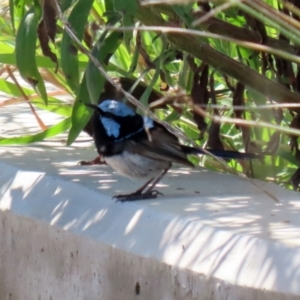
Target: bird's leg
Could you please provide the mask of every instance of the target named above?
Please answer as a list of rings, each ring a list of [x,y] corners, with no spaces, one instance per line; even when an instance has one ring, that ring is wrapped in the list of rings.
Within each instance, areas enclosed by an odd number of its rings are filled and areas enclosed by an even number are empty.
[[[132,193],[128,194],[117,195],[112,198],[112,199],[116,198],[118,203],[119,202],[132,201],[139,200],[143,199],[142,195],[143,190],[147,187],[149,183],[155,179],[153,178],[152,178],[146,182],[143,186],[136,191]]]
[[[144,194],[152,193],[155,192],[157,196],[159,194],[164,195],[156,190],[153,190],[153,189],[156,185],[165,175],[169,170],[171,168],[171,164],[168,168],[164,169],[160,175],[153,181],[150,187],[146,190]]]
[[[164,169],[160,175],[153,181],[153,178],[148,181],[139,189],[135,192],[130,194],[118,195],[117,195],[112,198],[116,198],[118,203],[119,202],[132,201],[149,199],[156,198],[158,194],[159,195],[163,195],[162,193],[158,191],[153,189],[156,185],[164,176],[168,171],[170,169],[171,165],[168,168]],[[144,189],[152,182],[151,186],[143,193]]]
[[[97,156],[94,160],[88,161],[80,161],[79,160],[78,165],[93,165],[102,164],[106,164],[106,162],[102,160],[102,158],[100,154],[99,156]]]

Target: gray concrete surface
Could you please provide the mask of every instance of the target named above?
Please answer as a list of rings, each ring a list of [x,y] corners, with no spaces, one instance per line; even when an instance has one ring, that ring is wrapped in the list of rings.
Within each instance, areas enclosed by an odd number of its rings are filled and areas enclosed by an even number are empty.
[[[300,222],[299,217],[300,209],[299,194],[285,190],[273,184],[259,183],[262,187],[275,195],[281,202],[277,204],[258,188],[243,179],[233,175],[216,173],[199,168],[191,169],[176,167],[170,171],[158,187],[165,195],[156,199],[131,203],[116,203],[110,198],[116,193],[131,192],[141,183],[133,182],[116,174],[107,166],[77,166],[78,160],[94,158],[96,153],[89,138],[83,134],[71,147],[66,147],[63,142],[65,135],[50,141],[28,146],[0,147],[0,231],[1,237],[0,260],[0,293],[4,299],[217,299],[300,299]],[[12,107],[1,108],[0,123],[0,136],[22,133],[37,130],[36,123],[25,104]],[[47,125],[57,121],[57,116],[40,112]]]

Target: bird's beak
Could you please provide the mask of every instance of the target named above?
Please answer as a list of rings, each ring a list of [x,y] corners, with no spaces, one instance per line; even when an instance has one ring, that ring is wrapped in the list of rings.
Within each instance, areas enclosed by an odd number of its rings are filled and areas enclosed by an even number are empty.
[[[84,103],[84,105],[88,107],[94,109],[92,110],[97,110],[98,108],[99,107],[94,104],[88,103]]]
[[[100,109],[97,105],[89,103],[84,103],[84,105],[92,109],[100,116],[102,115],[102,111]]]

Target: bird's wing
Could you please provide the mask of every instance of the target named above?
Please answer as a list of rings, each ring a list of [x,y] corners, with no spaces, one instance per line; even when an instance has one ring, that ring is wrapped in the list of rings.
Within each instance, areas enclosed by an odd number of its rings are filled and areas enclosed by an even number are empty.
[[[182,151],[181,147],[178,142],[177,138],[168,132],[164,129],[160,127],[156,127],[148,132],[148,138],[144,138],[139,140],[127,140],[124,144],[126,150],[147,157],[159,160],[179,163],[191,167],[195,166],[187,159],[186,154]]]

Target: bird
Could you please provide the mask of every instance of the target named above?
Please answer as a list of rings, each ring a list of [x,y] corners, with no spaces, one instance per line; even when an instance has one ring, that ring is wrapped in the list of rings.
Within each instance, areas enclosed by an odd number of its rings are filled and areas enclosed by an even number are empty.
[[[203,150],[185,145],[181,144],[176,136],[172,133],[162,124],[147,116],[143,116],[134,111],[133,109],[120,101],[112,100],[105,100],[98,105],[92,104],[84,104],[88,107],[94,110],[91,121],[94,143],[98,153],[110,167],[122,175],[128,177],[135,179],[143,179],[147,182],[135,192],[127,194],[115,195],[116,200],[122,202],[149,199],[154,198],[163,194],[154,188],[158,183],[175,163],[190,167],[195,167],[188,159],[188,155],[206,154]],[[260,154],[250,153],[243,153],[235,151],[217,150],[209,149],[207,151],[216,156],[227,158],[245,159],[260,158]]]
[[[112,83],[106,80],[100,95],[98,99],[98,104],[107,99],[112,99],[122,101],[124,97],[123,93],[118,90]],[[130,91],[135,84],[137,80],[125,77],[116,77],[112,79],[118,86],[127,91]],[[131,93],[135,98],[140,99],[145,92],[149,88],[144,82],[140,81]],[[105,162],[101,156],[97,156],[94,160],[82,160],[77,163],[80,165],[86,165],[105,164]],[[161,93],[154,89],[151,89],[148,100],[148,104],[149,104],[163,97]],[[93,128],[91,118],[82,130],[90,136],[93,137]],[[165,104],[157,107],[160,108],[165,108]],[[134,108],[133,104],[130,108]],[[131,105],[130,101],[128,104]]]

